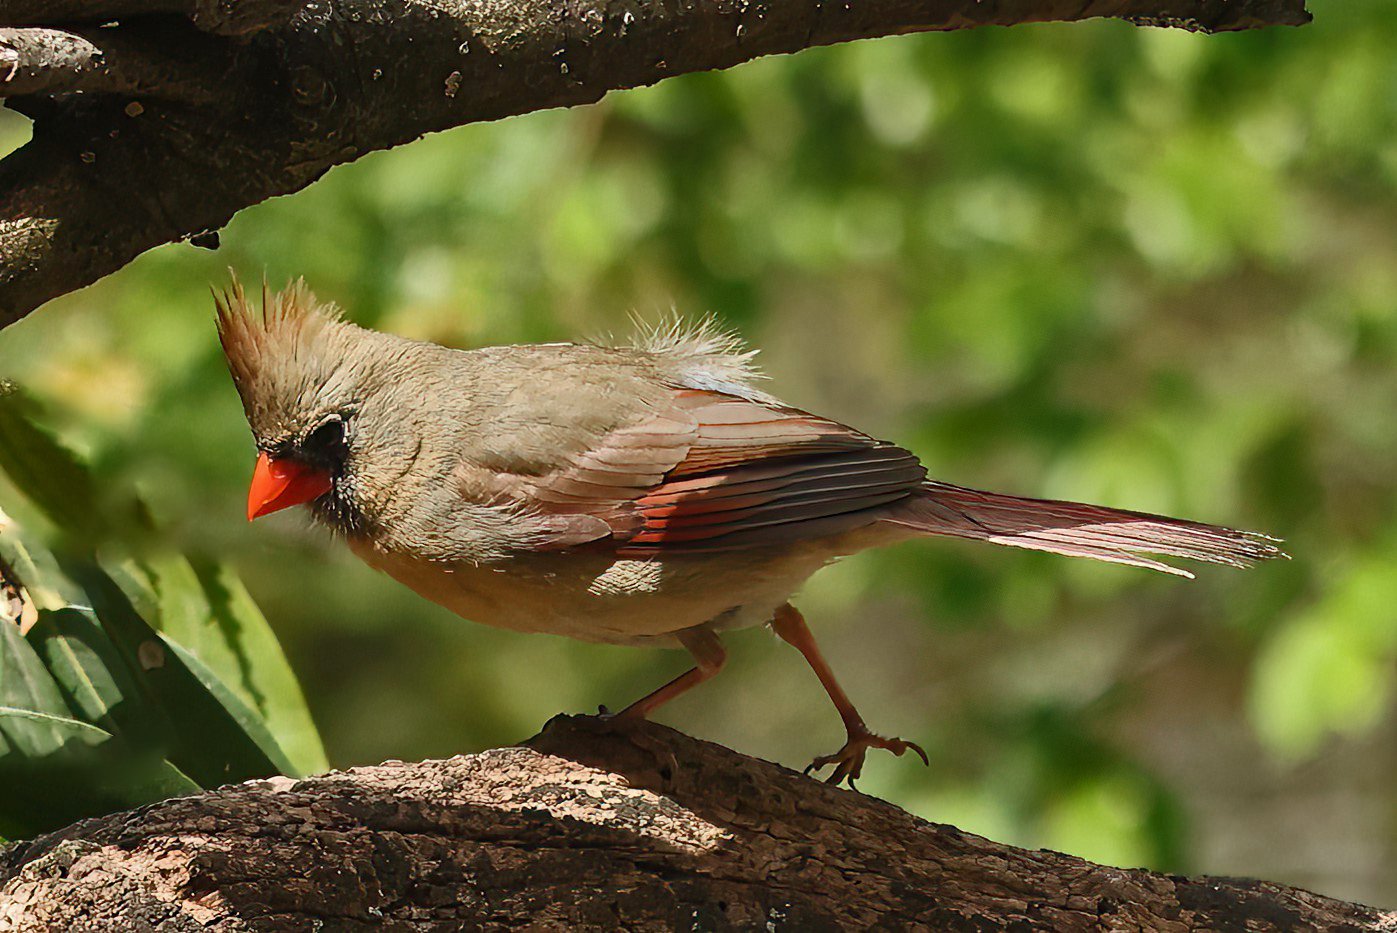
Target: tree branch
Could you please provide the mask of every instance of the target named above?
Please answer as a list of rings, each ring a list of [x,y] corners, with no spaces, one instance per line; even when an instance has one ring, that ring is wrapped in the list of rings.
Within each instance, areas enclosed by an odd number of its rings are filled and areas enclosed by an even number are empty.
[[[204,31],[229,36],[244,35],[270,28],[285,26],[308,0],[3,0],[0,4],[0,26],[32,25],[36,23],[109,22],[131,17],[155,14],[174,14],[186,16]]]
[[[33,140],[0,164],[0,328],[49,299],[93,282],[154,246],[221,227],[242,207],[301,189],[336,164],[449,127],[547,108],[594,102],[610,90],[649,84],[680,73],[729,67],[756,57],[861,38],[911,32],[1105,16],[1211,32],[1307,22],[1304,0],[865,0],[858,2],[739,0],[650,3],[628,0],[335,0],[304,5],[298,0],[0,0],[0,49],[0,95],[35,120]]]
[[[902,929],[1391,930],[1397,915],[1266,882],[1169,876],[1097,866],[1063,854],[1002,846],[947,826],[926,823],[889,805],[648,723],[621,731],[588,717],[558,717],[525,746],[418,764],[396,762],[308,779],[255,782],[83,822],[32,842],[14,845],[0,856],[0,924],[17,931],[63,929],[314,929],[502,929]]]

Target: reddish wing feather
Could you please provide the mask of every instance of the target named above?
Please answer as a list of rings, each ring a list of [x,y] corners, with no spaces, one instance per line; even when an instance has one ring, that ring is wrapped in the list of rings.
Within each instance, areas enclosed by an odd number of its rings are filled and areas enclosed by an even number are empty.
[[[563,548],[607,539],[627,557],[751,548],[841,533],[880,520],[925,533],[950,535],[1185,574],[1146,555],[1154,554],[1242,566],[1284,554],[1265,536],[1165,517],[1077,503],[1008,496],[926,481],[924,469],[909,452],[803,411],[705,391],[676,391],[671,407],[640,425],[614,431],[564,469],[527,483],[522,491],[545,516],[550,536],[543,548]]]
[[[708,391],[682,390],[675,392],[672,408],[641,424],[610,433],[598,447],[577,457],[569,467],[528,484],[527,495],[544,513],[603,519],[621,555],[638,557],[683,551],[725,550],[831,534],[873,522],[885,506],[908,496],[924,479],[925,471],[910,453],[839,424],[805,412]],[[577,522],[563,522],[558,538],[544,547],[565,547],[577,544]]]

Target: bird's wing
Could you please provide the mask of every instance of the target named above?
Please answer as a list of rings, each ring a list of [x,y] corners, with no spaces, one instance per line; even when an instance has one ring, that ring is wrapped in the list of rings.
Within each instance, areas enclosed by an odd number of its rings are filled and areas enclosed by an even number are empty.
[[[639,557],[686,552],[741,549],[833,534],[876,521],[887,505],[908,496],[925,479],[925,471],[911,453],[826,419],[775,403],[706,390],[676,389],[668,404],[634,424],[607,432],[600,441],[559,469],[515,483],[511,493],[543,517],[550,532],[538,547],[552,549],[607,540],[622,556]]]

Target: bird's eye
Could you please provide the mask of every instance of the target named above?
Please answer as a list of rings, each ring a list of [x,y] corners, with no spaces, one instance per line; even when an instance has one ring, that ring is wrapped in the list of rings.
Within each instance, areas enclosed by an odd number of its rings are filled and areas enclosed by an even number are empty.
[[[302,444],[302,448],[309,453],[316,454],[330,453],[343,446],[345,439],[345,425],[343,419],[338,416],[333,416],[318,426],[308,434]]]

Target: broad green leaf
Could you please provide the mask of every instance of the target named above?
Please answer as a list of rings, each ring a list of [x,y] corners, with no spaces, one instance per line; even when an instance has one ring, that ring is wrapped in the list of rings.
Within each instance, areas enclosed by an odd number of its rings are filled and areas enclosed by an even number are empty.
[[[22,534],[18,525],[0,513],[0,561],[13,571],[39,609],[58,609],[73,603],[80,603],[85,600],[80,588],[67,578],[50,552],[36,543],[32,536]]]
[[[196,790],[198,786],[166,760],[149,734],[160,718],[145,704],[102,630],[78,609],[41,610],[30,641],[11,623],[0,624],[0,834],[11,837],[36,834],[85,818]],[[16,536],[7,534],[7,552],[11,566],[23,566],[31,580],[36,569],[28,553],[18,550]],[[119,719],[133,726],[123,737],[114,736]],[[76,719],[75,715],[104,722],[110,730]]]
[[[197,678],[233,719],[254,733],[251,741],[286,772],[307,773],[328,768],[320,741],[295,678],[270,627],[232,574],[216,566],[197,573],[182,556],[168,555],[147,558],[143,563],[124,560],[103,562],[108,575],[117,582],[145,626],[161,631],[197,662]],[[16,388],[8,386],[0,396],[0,468],[59,527],[78,538],[85,549],[101,542],[110,526],[101,520],[102,505],[87,466],[36,422],[34,404]],[[64,575],[52,566],[25,576],[64,582],[39,605],[54,608],[91,599],[64,580]],[[128,524],[147,529],[149,519],[140,503],[132,498],[120,510],[132,516]],[[67,667],[79,687],[83,665]],[[128,658],[125,667],[138,672],[141,660]]]
[[[57,740],[53,748],[41,754],[0,754],[0,835],[11,838],[30,836],[64,826],[78,819],[130,808],[174,796],[197,792],[201,787],[168,761],[135,749],[99,727],[68,717],[24,708],[0,705],[0,734],[42,734]]]
[[[171,726],[163,711],[155,705],[133,675],[91,610],[69,607],[56,611],[44,611],[27,639],[41,658],[70,707],[80,718],[141,747],[164,752],[170,740]]]
[[[188,634],[183,636],[172,628],[171,635],[182,644],[198,633],[216,631],[222,635],[233,652],[241,678],[234,678],[231,671],[219,671],[224,680],[236,689],[241,688],[261,715],[271,733],[291,760],[297,774],[319,773],[328,769],[328,760],[299,683],[271,627],[235,573],[222,564],[195,568],[214,623],[192,628]]]
[[[227,696],[216,695],[186,661],[186,656],[159,635],[135,610],[127,596],[105,571],[89,562],[71,564],[70,573],[84,585],[101,624],[138,683],[165,712],[172,727],[169,759],[205,787],[273,775],[284,770],[285,756],[269,754],[262,746],[266,738],[253,738],[226,704]]]
[[[71,711],[56,684],[33,647],[20,635],[16,625],[0,624],[0,706],[42,714],[49,717],[71,717]],[[62,747],[67,737],[46,718],[23,718],[0,721],[0,758],[41,757],[52,753]]]
[[[205,565],[197,568],[180,555],[169,555],[107,567],[137,606],[152,605],[155,609],[144,614],[167,637],[200,661],[209,678],[217,679],[250,713],[254,713],[294,768],[290,773],[307,774],[328,769],[328,762],[302,693],[274,632],[234,574],[223,566]]]
[[[118,731],[111,722],[112,711],[136,692],[135,683],[125,673],[100,627],[77,609],[44,611],[29,641],[73,711],[89,722],[98,723],[115,735]],[[120,683],[114,669],[121,672],[124,683]],[[96,632],[84,631],[89,625]]]
[[[273,764],[278,773],[294,775],[294,768],[270,731],[259,713],[247,704],[229,686],[187,649],[165,636],[165,645],[177,655],[213,698],[217,700],[246,736],[254,742]]]

